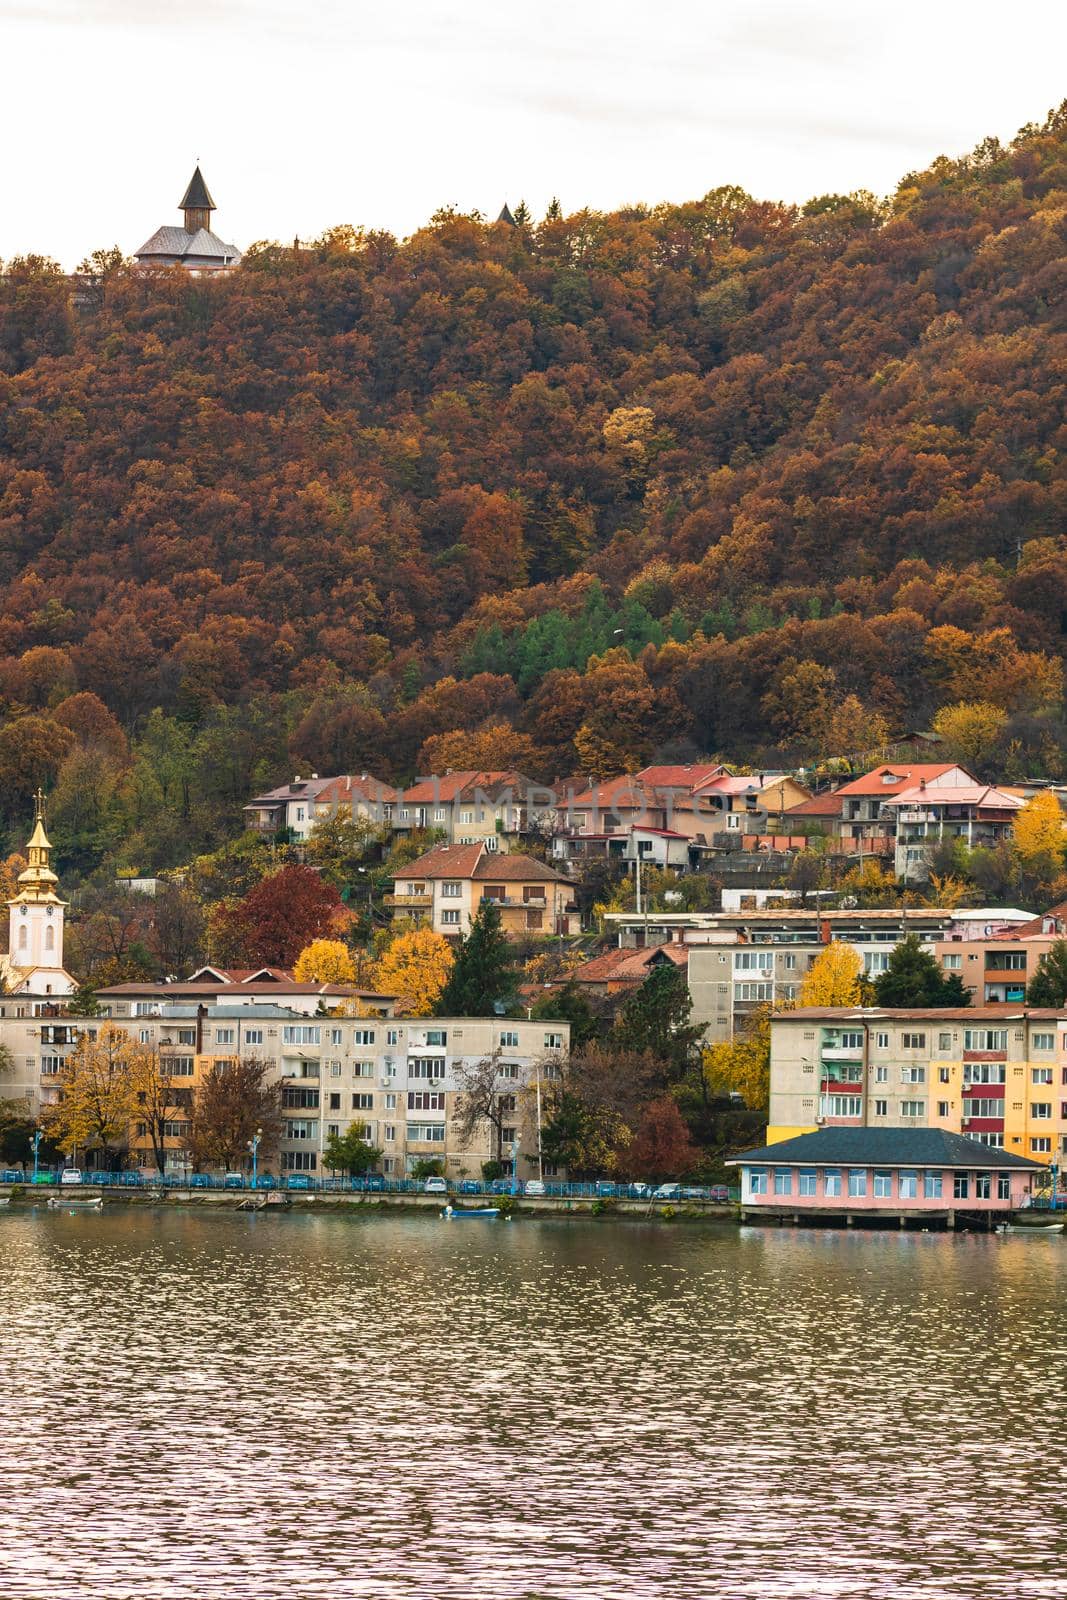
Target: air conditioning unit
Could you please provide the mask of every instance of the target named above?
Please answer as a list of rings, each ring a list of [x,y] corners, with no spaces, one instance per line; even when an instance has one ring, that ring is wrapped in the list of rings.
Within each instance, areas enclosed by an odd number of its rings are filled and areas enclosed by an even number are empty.
[[[815,1120],[816,1124],[824,1124],[826,1120],[825,1116],[820,1113],[815,1116]]]

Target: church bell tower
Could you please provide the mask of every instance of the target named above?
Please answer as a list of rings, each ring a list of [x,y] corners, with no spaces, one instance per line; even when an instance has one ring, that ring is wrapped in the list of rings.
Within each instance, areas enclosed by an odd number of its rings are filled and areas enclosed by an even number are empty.
[[[35,822],[27,848],[28,866],[18,877],[18,892],[9,903],[9,964],[15,968],[34,970],[45,980],[51,971],[58,977],[67,978],[63,968],[63,944],[65,904],[57,894],[58,879],[50,864],[52,847],[45,831],[43,795],[39,789],[35,798]]]

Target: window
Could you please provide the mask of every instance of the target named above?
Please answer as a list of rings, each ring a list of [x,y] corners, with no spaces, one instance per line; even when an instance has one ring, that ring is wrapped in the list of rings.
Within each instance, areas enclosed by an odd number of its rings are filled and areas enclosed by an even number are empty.
[[[352,1095],[352,1110],[369,1110],[373,1109],[374,1097],[372,1093],[360,1092],[354,1092]]]
[[[447,810],[444,808],[439,808],[434,811],[434,821],[438,823],[447,822],[448,816]]]
[[[318,1089],[303,1088],[295,1086],[286,1085],[282,1092],[282,1104],[284,1108],[303,1109],[318,1109],[320,1102]]]
[[[848,1191],[849,1197],[865,1197],[867,1192],[867,1174],[865,1169],[850,1169],[848,1176]]]
[[[898,1199],[917,1199],[918,1189],[918,1174],[914,1171],[901,1171],[898,1175]]]
[[[927,1170],[924,1174],[924,1199],[940,1199],[942,1195],[942,1176],[940,1172]]]
[[[337,1047],[343,1046],[343,1033],[341,1029],[336,1027],[331,1027],[328,1031],[329,1037],[328,1041],[330,1045]]]
[[[313,1141],[318,1139],[318,1121],[309,1119],[289,1119],[285,1125],[285,1137],[295,1141]]]
[[[889,1078],[889,1070],[887,1066],[878,1066],[875,1070],[875,1081],[878,1083],[887,1083]]]
[[[564,1036],[560,1033],[546,1033],[544,1036],[544,1049],[550,1049],[561,1050],[564,1046]]]
[[[317,1153],[313,1151],[282,1151],[281,1156],[281,1166],[283,1171],[297,1171],[314,1172],[317,1167]]]
[[[904,1032],[901,1037],[901,1047],[904,1049],[925,1049],[926,1045],[926,1037],[925,1033]]]
[[[766,1170],[751,1170],[749,1176],[750,1193],[755,1194],[763,1194],[767,1193],[768,1176]]]
[[[978,1028],[976,1029],[966,1029],[964,1035],[964,1047],[966,1051],[974,1051],[1006,1053],[1007,1047],[1007,1029],[986,1029]]]
[[[885,1099],[875,1099],[873,1104],[874,1108],[874,1115],[877,1117],[884,1117],[888,1115],[888,1101]]]
[[[182,1028],[177,1030],[177,1040],[180,1045],[191,1046],[195,1046],[196,1042],[196,1032],[195,1028]]]
[[[245,1030],[245,1041],[246,1045],[262,1045],[264,1041],[264,1033],[262,1027],[247,1027]]]
[[[447,1031],[442,1029],[426,1029],[424,1042],[427,1047],[444,1047],[447,1043]]]
[[[1039,1067],[1031,1069],[1031,1080],[1033,1085],[1051,1085],[1053,1081],[1052,1067]]]
[[[948,1117],[950,1113],[950,1102],[940,1100],[937,1104],[938,1107],[937,1112],[938,1117],[943,1119]]]
[[[474,821],[474,814],[473,809],[460,811],[459,820],[462,825],[471,825]]]
[[[517,1049],[519,1045],[519,1036],[516,1030],[505,1030],[501,1032],[499,1041],[501,1048],[510,1049]]]
[[[436,1123],[408,1123],[408,1137],[410,1141],[425,1143],[445,1143],[445,1125],[443,1121]]]
[[[888,1199],[892,1197],[892,1171],[875,1171],[873,1178],[873,1193],[875,1198]]]
[[[739,830],[741,825],[741,819],[739,814],[728,813],[726,817],[726,824],[727,830]]]
[[[215,1039],[218,1044],[231,1046],[235,1043],[236,1031],[233,1027],[218,1027],[215,1031]]]
[[[976,1174],[975,1185],[975,1198],[987,1200],[991,1198],[991,1191],[992,1185],[991,1174],[987,1173]]]
[[[442,1079],[445,1074],[445,1061],[443,1057],[429,1057],[414,1061],[409,1062],[409,1077],[413,1080],[433,1080]]]
[[[943,956],[942,960],[944,968],[948,971],[957,971],[962,969],[962,956],[957,953],[953,954],[947,954]]]
[[[967,1199],[969,1196],[969,1175],[965,1173],[956,1172],[953,1176],[953,1199]]]
[[[373,1061],[367,1060],[365,1061],[357,1061],[352,1063],[352,1076],[358,1078],[374,1078],[375,1065]]]
[[[774,958],[774,951],[764,951],[749,950],[734,952],[733,968],[734,972],[773,972]]]
[[[842,1181],[841,1172],[836,1169],[827,1169],[824,1174],[824,1197],[839,1197],[842,1193]]]
[[[1010,1200],[1011,1195],[1010,1176],[1006,1174],[999,1174],[997,1178],[997,1198],[1000,1200]]]
[[[385,1123],[383,1131],[383,1137],[387,1143],[396,1141],[396,1129],[395,1125]]]
[[[838,1095],[831,1094],[822,1096],[820,1102],[820,1114],[824,1116],[845,1118],[860,1117],[862,1110],[862,1101],[860,1096]]]
[[[863,1045],[863,1031],[844,1031],[839,1035],[838,1048],[862,1051]]]
[[[1053,1033],[1043,1032],[1034,1032],[1031,1037],[1031,1047],[1035,1050],[1053,1050],[1055,1046],[1055,1037]]]
[[[924,1100],[904,1100],[901,1104],[901,1114],[903,1118],[915,1119],[924,1118],[926,1106]]]
[[[341,1094],[338,1092],[331,1092],[328,1099],[328,1103],[330,1111],[341,1111]]]
[[[907,1083],[925,1083],[925,1068],[918,1066],[909,1066],[902,1069],[902,1082]]]
[[[952,1041],[952,1037],[950,1033],[941,1032],[938,1036],[938,1047],[939,1051],[947,1051],[951,1049]]]
[[[1030,1140],[1030,1149],[1033,1154],[1042,1154],[1051,1152],[1051,1137],[1043,1136],[1041,1137],[1032,1137]]]
[[[387,1111],[395,1111],[397,1107],[397,1097],[396,1093],[386,1093],[384,1097],[384,1109]]]
[[[395,1028],[391,1028],[386,1030],[386,1042],[387,1046],[396,1046],[399,1041],[399,1030]]]
[[[164,1064],[167,1074],[172,1077],[181,1076],[194,1076],[194,1058],[190,1056],[177,1056],[164,1059]]]
[[[945,1084],[949,1083],[951,1078],[950,1069],[943,1067],[939,1069],[938,1079],[940,1083]]]
[[[987,951],[986,958],[986,966],[988,970],[1007,971],[1025,971],[1027,963],[1026,952]]]
[[[1050,1102],[1036,1102],[1031,1104],[1030,1109],[1031,1115],[1034,1120],[1050,1120],[1052,1115],[1052,1106]]]
[[[1004,1063],[994,1062],[965,1062],[963,1070],[963,1079],[964,1085],[982,1084],[1005,1084],[1006,1070]]]
[[[875,975],[880,974],[888,970],[890,957],[888,952],[868,952],[864,957],[864,969],[867,975]]]
[[[890,1042],[890,1035],[886,1032],[878,1032],[876,1035],[876,1047],[880,1049],[888,1049]]]
[[[441,922],[443,926],[458,926],[460,923],[460,911],[457,909],[446,909],[441,910]]]
[[[798,1176],[798,1192],[800,1196],[814,1197],[817,1193],[817,1175],[815,1170],[801,1170]]]
[[[981,1131],[968,1134],[974,1140],[991,1148],[1003,1149],[1004,1137],[1003,1132],[993,1132]]]
[[[735,984],[735,998],[740,1001],[768,1001],[774,999],[774,986],[772,982],[742,981]]]
[[[41,1071],[42,1075],[56,1075],[61,1071],[63,1064],[64,1058],[57,1055],[44,1055],[41,1059]]]
[[[374,1029],[354,1029],[352,1036],[352,1046],[374,1046],[376,1036]]]
[[[426,1112],[431,1111],[438,1111],[443,1112],[445,1108],[445,1095],[443,1091],[408,1091],[407,1102],[409,1112],[413,1110]]]
[[[774,1194],[779,1195],[789,1196],[792,1191],[792,1174],[790,1169],[776,1169],[774,1173]]]
[[[461,897],[461,884],[457,881],[443,881],[441,887],[442,898],[451,898],[455,899]]]
[[[292,1045],[310,1044],[319,1045],[321,1038],[321,1029],[319,1025],[299,1024],[283,1025],[282,1033],[283,1037],[283,1044]]]
[[[795,955],[791,954],[786,954],[784,958],[784,969],[790,971],[795,970],[797,964]]]

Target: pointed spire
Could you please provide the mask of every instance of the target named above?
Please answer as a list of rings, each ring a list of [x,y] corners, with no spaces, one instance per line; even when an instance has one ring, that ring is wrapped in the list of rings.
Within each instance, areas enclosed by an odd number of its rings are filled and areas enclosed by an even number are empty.
[[[517,225],[516,220],[506,202],[501,211],[496,219],[497,223],[503,223],[513,227]]]
[[[179,207],[183,210],[204,210],[211,211],[217,208],[208,190],[198,164]]]

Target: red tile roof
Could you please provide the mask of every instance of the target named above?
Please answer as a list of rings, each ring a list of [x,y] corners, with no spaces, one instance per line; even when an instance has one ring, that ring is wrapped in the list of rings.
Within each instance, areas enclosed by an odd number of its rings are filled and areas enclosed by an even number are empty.
[[[787,818],[804,817],[828,817],[841,816],[843,809],[843,802],[839,791],[816,795],[791,807],[787,807],[784,814]]]
[[[399,791],[368,773],[358,775],[346,775],[333,778],[316,794],[314,802],[315,806],[355,804],[360,801],[368,805],[397,802]]]
[[[871,795],[890,795],[923,781],[928,782],[956,769],[958,763],[945,762],[933,764],[917,764],[904,762],[882,764],[860,777],[841,787],[837,792],[842,795],[866,796]],[[883,775],[894,775],[894,782],[883,782]]]
[[[483,843],[464,845],[438,845],[409,865],[396,869],[393,881],[448,879],[497,882],[524,882],[567,881],[564,876],[537,859],[525,855],[488,852]]]
[[[523,797],[529,788],[534,787],[531,780],[514,770],[485,770],[465,769],[420,781],[404,791],[401,797],[404,803],[428,803],[436,801],[451,803],[464,798],[472,798],[477,790],[481,789],[490,800],[496,798],[509,789],[516,799]]]
[[[582,984],[596,984],[627,981],[638,984],[644,981],[654,957],[667,957],[679,967],[688,967],[689,948],[685,946],[658,945],[638,950],[620,948],[612,949],[582,964],[573,974],[573,981]]]

